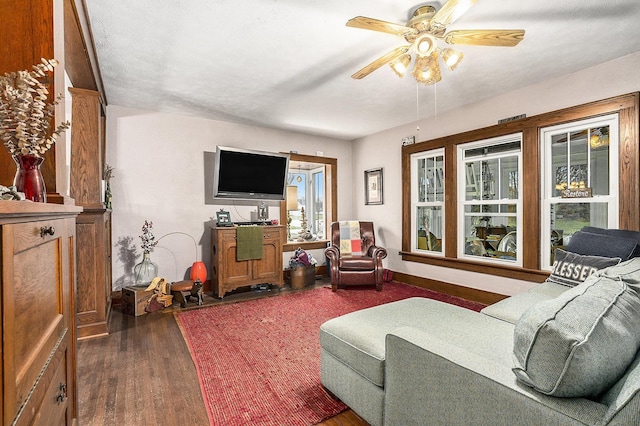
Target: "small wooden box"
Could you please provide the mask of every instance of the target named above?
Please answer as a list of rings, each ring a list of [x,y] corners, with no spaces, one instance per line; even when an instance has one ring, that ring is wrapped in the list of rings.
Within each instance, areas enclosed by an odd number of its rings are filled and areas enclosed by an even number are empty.
[[[145,309],[154,293],[154,290],[145,291],[145,287],[124,287],[122,290],[122,313],[130,315],[139,316],[147,313]]]

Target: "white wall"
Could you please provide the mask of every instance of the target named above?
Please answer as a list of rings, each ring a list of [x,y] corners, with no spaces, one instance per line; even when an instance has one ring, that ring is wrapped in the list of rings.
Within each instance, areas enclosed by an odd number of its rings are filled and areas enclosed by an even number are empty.
[[[406,183],[401,181],[401,138],[416,134],[416,121],[409,124],[356,140],[353,144],[354,174],[355,178],[353,192],[355,202],[353,212],[356,218],[373,220],[377,225],[377,240],[388,249],[387,267],[395,271],[509,295],[515,294],[531,287],[532,283],[514,281],[510,279],[410,262],[402,261],[399,252],[401,248],[401,213],[402,209],[401,188]],[[438,111],[437,118],[419,121],[420,132],[415,141],[424,141],[496,124],[499,119],[521,114],[531,116],[564,108],[640,90],[640,52],[563,77],[550,80],[452,111]],[[384,166],[384,205],[364,206],[363,170]],[[414,97],[406,102],[416,103]],[[439,92],[437,96],[446,96],[446,93]]]
[[[338,158],[338,182],[350,182],[338,188],[339,217],[350,217],[352,212],[351,173],[351,142],[277,130],[171,114],[158,113],[110,105],[107,109],[107,163],[115,168],[111,184],[113,196],[112,230],[113,246],[113,286],[115,290],[131,284],[133,265],[141,259],[140,236],[144,219],[153,221],[153,229],[156,239],[173,232],[187,233],[197,239],[197,257],[210,267],[210,238],[209,225],[219,209],[229,211],[233,221],[250,221],[252,212],[257,211],[257,204],[238,201],[215,202],[206,192],[211,189],[212,169],[212,157],[217,145],[222,145],[276,152],[296,151],[300,154],[314,155],[321,150],[325,157]],[[162,239],[150,257],[159,267],[159,275],[171,281],[184,279],[188,269],[196,259],[194,243],[188,236],[177,234]],[[269,202],[269,216],[273,219],[279,218],[279,203]],[[122,244],[127,236],[133,240],[131,246]],[[320,260],[324,261],[320,253],[312,253]],[[291,252],[283,255],[287,263]]]

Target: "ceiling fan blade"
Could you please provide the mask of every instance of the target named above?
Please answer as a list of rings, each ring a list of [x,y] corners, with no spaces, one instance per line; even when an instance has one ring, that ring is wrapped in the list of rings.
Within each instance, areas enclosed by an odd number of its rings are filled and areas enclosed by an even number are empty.
[[[478,0],[448,0],[431,19],[430,28],[433,33],[444,32],[446,26],[455,21],[473,6]]]
[[[353,74],[351,77],[355,79],[361,79],[382,66],[405,54],[410,50],[410,46],[401,46],[386,54],[382,56]]]
[[[359,16],[349,20],[346,25],[350,27],[364,29],[398,35],[404,37],[413,34],[417,34],[418,30],[406,26],[366,17]]]
[[[459,44],[485,46],[500,46],[511,47],[515,46],[524,38],[525,30],[453,30],[444,35],[445,42],[452,44]]]

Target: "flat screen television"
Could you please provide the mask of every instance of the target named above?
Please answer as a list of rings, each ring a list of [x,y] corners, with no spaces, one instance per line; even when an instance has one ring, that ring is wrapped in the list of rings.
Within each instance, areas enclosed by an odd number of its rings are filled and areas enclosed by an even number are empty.
[[[217,146],[215,160],[213,194],[215,198],[255,200],[285,200],[288,172],[289,154],[274,153],[221,146]]]

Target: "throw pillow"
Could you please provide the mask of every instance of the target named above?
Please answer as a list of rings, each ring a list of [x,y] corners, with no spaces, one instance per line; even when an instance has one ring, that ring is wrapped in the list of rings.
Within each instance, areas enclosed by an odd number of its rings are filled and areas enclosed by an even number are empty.
[[[545,394],[560,397],[595,397],[612,386],[624,373],[634,358],[640,345],[640,296],[622,281],[603,276],[594,275],[581,284],[568,290],[556,298],[536,304],[522,315],[516,324],[514,332],[514,373],[521,382]]]
[[[618,257],[623,260],[627,260],[634,256],[636,249],[636,243],[634,240],[607,235],[581,231],[577,231],[572,236],[566,247],[567,251],[579,254],[607,257]]]
[[[572,287],[583,282],[595,271],[618,264],[622,260],[619,258],[610,258],[606,257],[581,255],[556,248],[552,272],[546,281]]]
[[[619,229],[610,229],[600,228],[592,226],[584,226],[581,231],[598,234],[606,235],[611,237],[628,239],[635,241],[637,245],[640,245],[640,232],[631,230]],[[636,252],[634,256],[640,255],[639,253],[640,247],[637,247]]]

